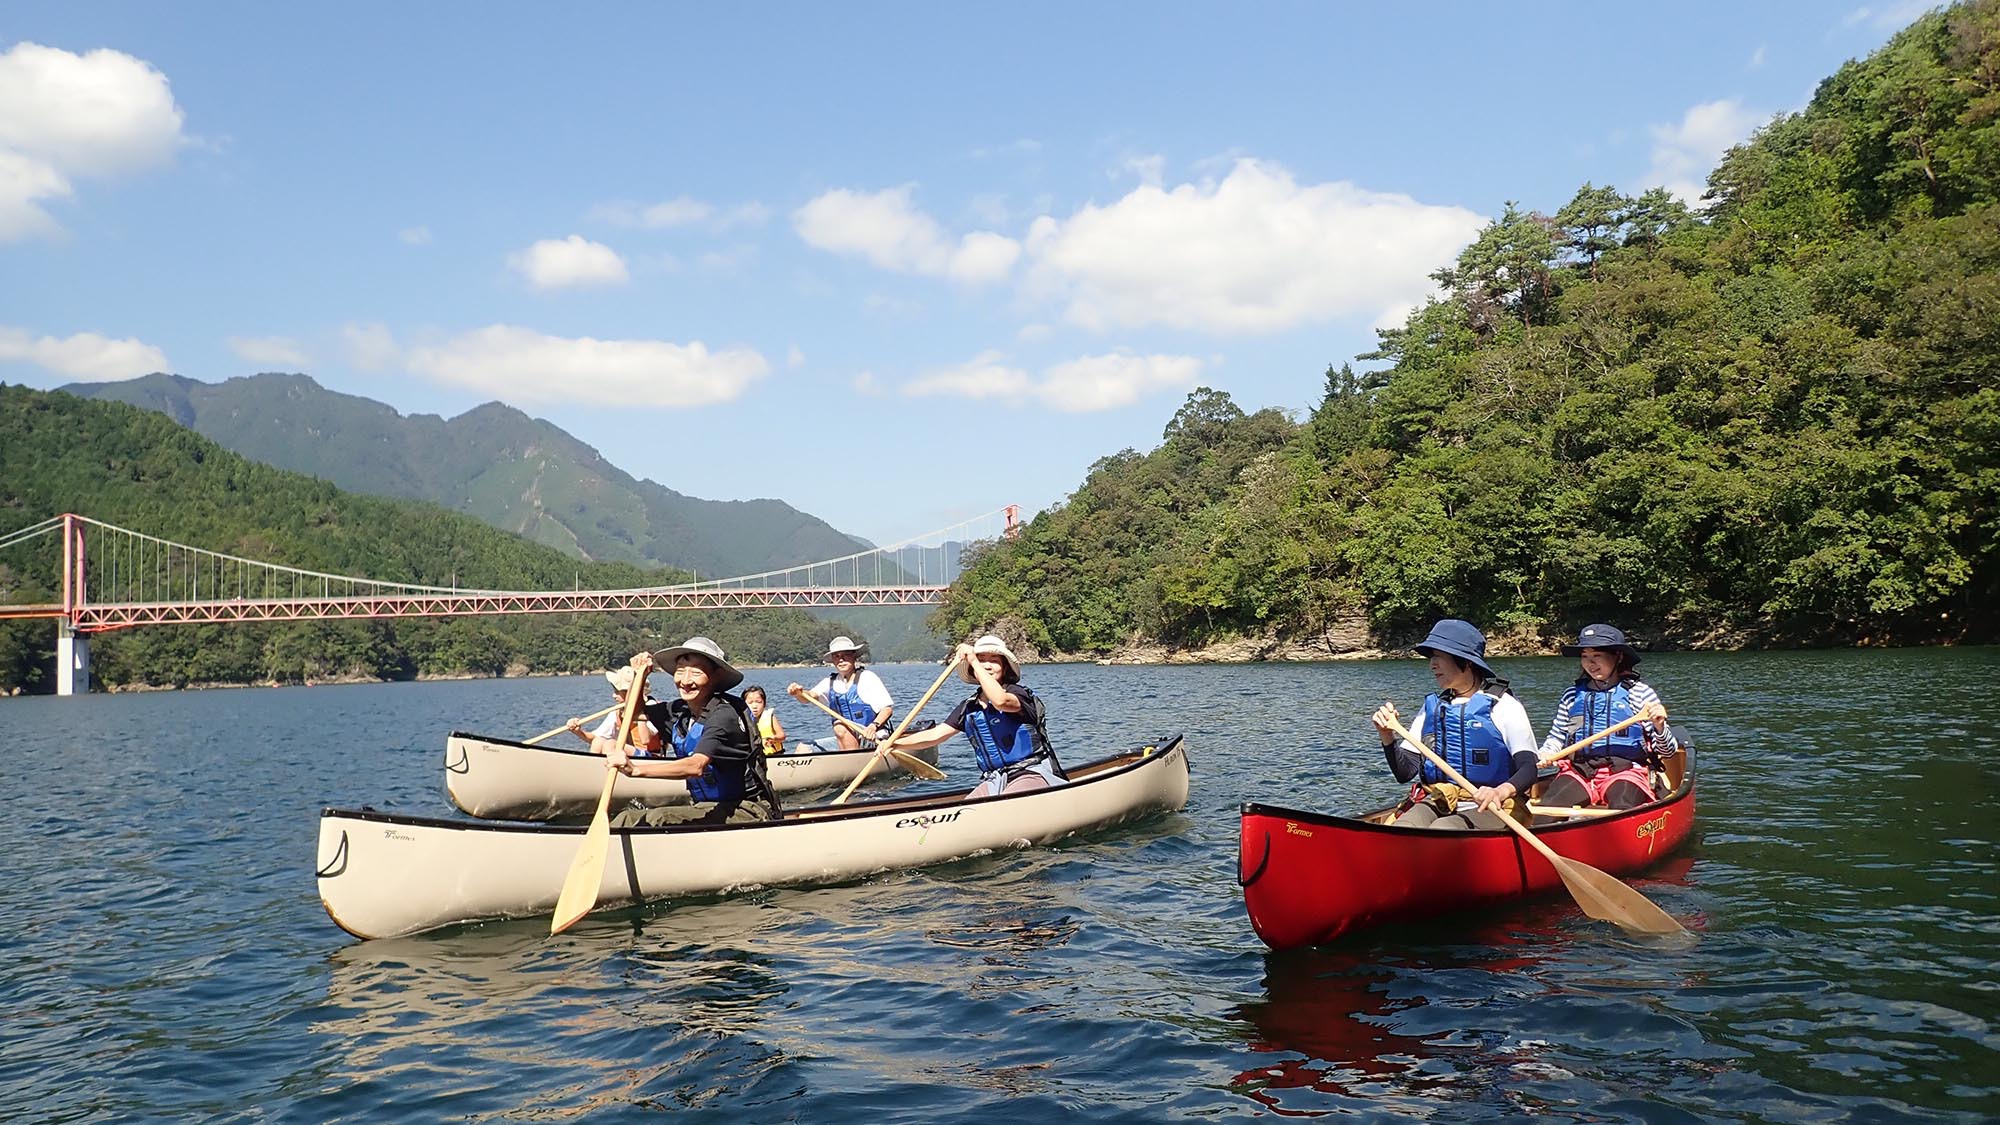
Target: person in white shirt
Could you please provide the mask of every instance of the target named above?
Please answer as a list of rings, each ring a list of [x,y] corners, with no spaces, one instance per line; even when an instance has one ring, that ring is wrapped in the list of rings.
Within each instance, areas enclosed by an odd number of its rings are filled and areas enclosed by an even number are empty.
[[[1416,652],[1427,657],[1438,691],[1427,696],[1423,709],[1407,731],[1452,765],[1474,788],[1467,792],[1398,735],[1393,724],[1400,720],[1394,704],[1386,701],[1373,717],[1387,762],[1399,781],[1416,783],[1396,824],[1403,827],[1503,829],[1498,815],[1525,816],[1525,797],[1536,781],[1539,763],[1530,721],[1520,702],[1486,662],[1484,635],[1467,621],[1448,619],[1437,622]]]
[[[808,690],[795,682],[788,686],[788,693],[796,695],[804,691],[846,718],[871,731],[867,738],[862,737],[844,723],[834,722],[832,734],[801,745],[824,751],[870,749],[887,733],[894,706],[889,692],[879,675],[861,666],[862,646],[843,634],[830,641],[825,658],[833,665],[833,672]]]

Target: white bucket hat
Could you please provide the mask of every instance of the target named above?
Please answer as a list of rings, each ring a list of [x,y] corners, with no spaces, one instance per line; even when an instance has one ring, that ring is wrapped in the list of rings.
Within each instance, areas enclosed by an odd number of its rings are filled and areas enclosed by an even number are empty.
[[[991,654],[1000,656],[1008,667],[1008,677],[1018,681],[1020,673],[1020,662],[1003,641],[995,634],[987,634],[978,638],[973,645],[974,655]],[[978,683],[977,678],[969,665],[959,669],[959,677],[970,683]]]
[[[835,636],[828,646],[823,658],[830,662],[834,654],[841,652],[855,652],[857,656],[866,650],[866,645],[858,644],[846,635]]]
[[[700,636],[691,637],[681,645],[655,652],[652,657],[657,665],[670,670],[679,656],[689,654],[701,656],[709,661],[714,667],[714,691],[727,691],[739,685],[744,678],[743,674],[728,662],[721,647],[711,639]]]
[[[628,692],[633,685],[635,678],[634,670],[628,666],[623,666],[608,671],[603,675],[613,688],[620,693]]]

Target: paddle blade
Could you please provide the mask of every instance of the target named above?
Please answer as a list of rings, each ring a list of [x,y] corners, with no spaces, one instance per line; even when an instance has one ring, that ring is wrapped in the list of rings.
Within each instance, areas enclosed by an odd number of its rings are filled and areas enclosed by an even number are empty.
[[[902,751],[891,749],[891,755],[906,771],[919,778],[927,780],[944,780],[948,778],[947,773],[920,758]]]
[[[1551,855],[1551,862],[1576,901],[1589,917],[1614,924],[1627,931],[1648,934],[1686,933],[1682,926],[1653,902],[1625,883],[1603,871],[1574,860]]]
[[[594,908],[600,891],[609,845],[609,799],[618,773],[607,769],[607,776],[597,808],[564,882],[552,918],[550,935],[561,933],[579,921]]]
[[[599,816],[594,818],[568,873],[553,914],[550,934],[561,933],[582,919],[596,905],[608,852],[609,838],[609,818],[600,810]]]

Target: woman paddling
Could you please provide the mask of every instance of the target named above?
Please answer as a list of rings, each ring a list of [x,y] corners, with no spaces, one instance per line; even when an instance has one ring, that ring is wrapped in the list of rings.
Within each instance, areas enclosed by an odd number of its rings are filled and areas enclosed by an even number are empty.
[[[1384,755],[1399,782],[1417,782],[1410,794],[1410,807],[1395,821],[1400,826],[1448,829],[1505,828],[1497,818],[1503,807],[1517,815],[1522,797],[1534,783],[1538,765],[1531,725],[1522,704],[1484,660],[1484,635],[1467,621],[1449,619],[1438,621],[1416,651],[1426,656],[1439,690],[1427,696],[1421,713],[1409,727],[1410,734],[1426,743],[1477,788],[1467,794],[1419,752],[1403,744],[1390,724],[1400,718],[1392,702],[1385,702],[1371,718],[1381,738]]]
[[[972,798],[1048,788],[1066,783],[1067,779],[1055,757],[1046,732],[1044,704],[1020,680],[1020,662],[997,635],[987,633],[971,644],[959,644],[956,651],[962,678],[979,686],[977,692],[960,704],[942,724],[901,737],[895,746],[907,751],[939,745],[962,731],[971,743],[982,775],[982,783],[966,796]]]
[[[1543,788],[1542,803],[1553,807],[1593,806],[1630,808],[1656,799],[1650,766],[1680,750],[1657,692],[1636,675],[1639,658],[1621,631],[1607,624],[1590,624],[1581,631],[1575,644],[1561,646],[1562,654],[1580,656],[1581,675],[1563,695],[1541,752],[1544,757],[1643,713],[1651,712],[1651,719],[1604,738],[1558,764],[1556,776]]]

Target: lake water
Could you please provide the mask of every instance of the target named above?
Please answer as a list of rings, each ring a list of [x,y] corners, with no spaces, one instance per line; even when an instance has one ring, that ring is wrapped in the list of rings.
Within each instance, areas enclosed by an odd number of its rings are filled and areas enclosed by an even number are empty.
[[[451,728],[522,738],[607,702],[597,677],[0,700],[0,1118],[36,1122],[165,1120],[359,1122],[650,1120],[667,1110],[741,1121],[1159,1119],[1352,1114],[1376,1118],[1823,1122],[1992,1121],[2000,1111],[2000,913],[1994,789],[2000,650],[1649,656],[1643,670],[1702,748],[1699,842],[1636,885],[1698,935],[1690,948],[1668,950],[1586,919],[1565,899],[1271,955],[1251,932],[1234,879],[1237,806],[1247,798],[1338,812],[1377,806],[1397,794],[1364,716],[1386,697],[1411,711],[1430,682],[1418,661],[1267,666],[1030,668],[1028,681],[1051,702],[1051,735],[1073,761],[1184,730],[1195,774],[1187,810],[1078,842],[843,885],[605,912],[552,939],[541,920],[480,925],[409,939],[357,943],[319,908],[313,873],[318,809],[328,804],[442,815],[442,739]],[[1500,660],[1542,731],[1573,661]],[[936,667],[880,668],[900,700],[915,700]],[[972,776],[963,740],[942,749],[953,788]],[[800,733],[821,726],[785,700],[780,713]],[[775,689],[805,671],[752,673]]]

